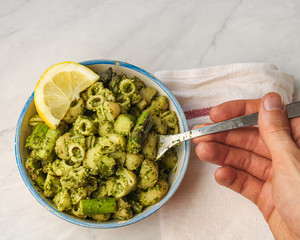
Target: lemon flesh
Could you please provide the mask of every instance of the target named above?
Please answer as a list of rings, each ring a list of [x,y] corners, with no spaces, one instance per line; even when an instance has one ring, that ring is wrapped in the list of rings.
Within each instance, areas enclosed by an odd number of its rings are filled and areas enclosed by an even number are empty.
[[[50,128],[56,129],[59,123],[66,113],[72,101],[79,98],[80,93],[99,79],[99,75],[83,65],[73,62],[63,62],[54,65],[47,69],[40,78],[35,88],[34,99],[37,112],[40,116]]]

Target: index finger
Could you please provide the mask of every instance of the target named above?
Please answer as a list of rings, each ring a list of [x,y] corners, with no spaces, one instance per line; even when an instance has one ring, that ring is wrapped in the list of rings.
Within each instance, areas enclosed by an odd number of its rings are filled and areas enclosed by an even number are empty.
[[[216,106],[211,109],[209,115],[210,115],[210,119],[214,122],[219,122],[249,114],[254,113],[259,111],[259,107],[261,100],[262,99],[251,99],[247,100],[235,100],[226,102]],[[300,117],[296,118],[290,119],[290,125],[292,132],[292,136],[298,147],[300,147]]]
[[[252,99],[250,100],[236,100],[223,103],[214,107],[210,110],[210,119],[214,122],[219,122],[223,121],[237,117],[242,116],[253,113],[258,112],[261,100],[262,99]]]

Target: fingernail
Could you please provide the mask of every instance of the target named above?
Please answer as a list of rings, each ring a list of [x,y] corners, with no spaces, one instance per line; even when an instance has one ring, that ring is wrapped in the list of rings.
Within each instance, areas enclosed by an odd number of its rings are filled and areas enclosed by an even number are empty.
[[[284,105],[283,102],[282,98],[279,94],[275,93],[277,94],[271,94],[267,95],[264,99],[264,107],[266,111],[282,110]]]

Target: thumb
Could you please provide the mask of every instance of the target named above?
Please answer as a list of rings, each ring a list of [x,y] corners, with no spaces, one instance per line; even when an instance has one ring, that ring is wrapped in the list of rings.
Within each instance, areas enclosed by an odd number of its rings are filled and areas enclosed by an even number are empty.
[[[291,131],[288,118],[287,117],[285,106],[281,97],[279,94],[272,92],[265,95],[262,100],[260,105],[259,114],[259,130],[263,141],[267,147],[271,155],[272,160],[272,164],[274,169],[280,169],[288,163],[291,163],[291,159],[296,160],[298,152],[298,148],[293,140],[291,135]]]

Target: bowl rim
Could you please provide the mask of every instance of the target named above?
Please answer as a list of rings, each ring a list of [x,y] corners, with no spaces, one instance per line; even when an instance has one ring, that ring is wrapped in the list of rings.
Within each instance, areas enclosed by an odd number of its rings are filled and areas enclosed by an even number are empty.
[[[22,161],[20,147],[21,128],[27,111],[34,98],[34,91],[26,102],[22,110],[18,120],[15,136],[15,153],[18,170],[27,188],[38,202],[50,212],[60,218],[66,221],[83,227],[94,228],[100,228],[105,229],[123,227],[143,220],[157,211],[172,197],[178,188],[186,172],[190,154],[190,141],[185,141],[184,144],[185,153],[182,167],[177,179],[164,198],[150,209],[126,221],[108,222],[106,223],[90,222],[71,217],[67,214],[58,211],[46,202],[33,186],[28,177]],[[140,73],[151,79],[153,81],[164,91],[174,104],[176,109],[181,117],[182,126],[184,131],[188,131],[188,127],[185,115],[178,101],[169,89],[156,77],[143,69],[131,64],[122,61],[101,59],[91,60],[81,62],[79,63],[86,66],[93,65],[113,65],[125,67]]]

